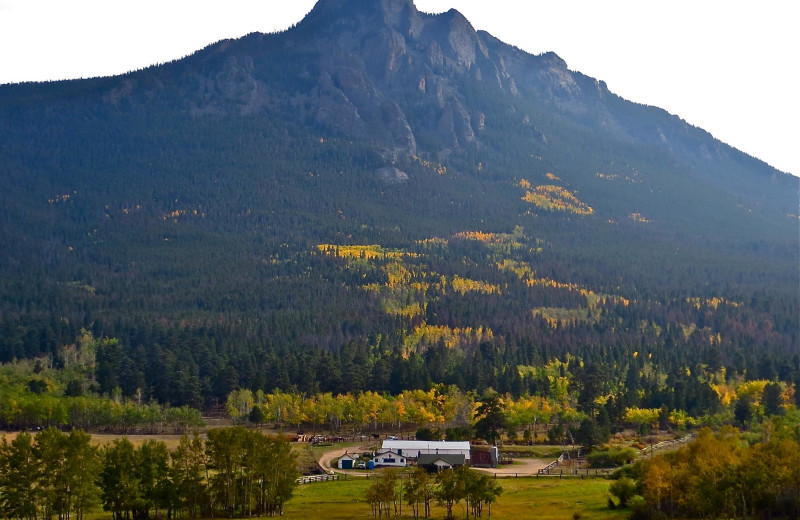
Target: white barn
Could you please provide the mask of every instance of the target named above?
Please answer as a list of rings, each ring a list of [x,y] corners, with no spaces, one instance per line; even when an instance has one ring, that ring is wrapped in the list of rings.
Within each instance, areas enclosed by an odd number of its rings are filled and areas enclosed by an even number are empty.
[[[416,441],[394,440],[384,440],[382,444],[382,450],[390,450],[411,459],[417,459],[421,454],[434,455],[464,455],[465,465],[470,465],[471,457],[470,445],[469,441]]]

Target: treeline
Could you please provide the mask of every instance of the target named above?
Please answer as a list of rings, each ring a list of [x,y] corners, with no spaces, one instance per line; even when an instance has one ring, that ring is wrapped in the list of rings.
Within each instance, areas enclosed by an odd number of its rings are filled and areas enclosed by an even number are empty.
[[[227,397],[226,410],[229,416],[238,422],[337,430],[345,428],[381,430],[386,429],[419,428],[417,435],[433,440],[452,436],[454,440],[477,437],[492,443],[502,437],[512,442],[537,442],[546,439],[555,444],[577,442],[590,449],[607,442],[612,431],[631,427],[644,436],[654,430],[683,430],[731,423],[743,428],[760,425],[774,417],[797,416],[797,407],[791,403],[795,390],[789,385],[765,381],[743,381],[734,385],[706,383],[719,404],[716,411],[695,416],[680,408],[646,408],[630,405],[625,396],[629,389],[603,385],[604,373],[591,368],[576,373],[562,372],[557,365],[549,367],[554,393],[546,397],[525,395],[516,398],[509,394],[499,394],[491,389],[481,394],[471,391],[465,392],[456,386],[437,385],[427,391],[407,390],[395,396],[368,391],[355,394],[338,394],[324,393],[305,396],[297,393],[252,391],[244,389],[234,391]]]
[[[676,452],[655,457],[644,463],[638,478],[638,490],[645,499],[636,504],[636,518],[790,518],[797,518],[800,514],[800,435],[797,426],[781,427],[780,421],[765,425],[761,438],[753,439],[727,426],[715,435],[708,429],[701,430],[698,439]]]
[[[0,512],[3,518],[30,520],[58,516],[59,520],[80,519],[101,507],[112,513],[115,520],[144,520],[164,514],[169,518],[276,516],[282,514],[286,502],[291,498],[297,477],[296,458],[287,441],[242,428],[216,429],[209,431],[208,440],[184,435],[176,449],[170,453],[164,442],[148,439],[136,448],[126,437],[101,447],[93,446],[90,435],[74,429],[68,434],[51,428],[35,434],[20,433],[9,442],[4,435],[0,448]]]
[[[201,411],[187,406],[171,407],[153,402],[141,404],[130,401],[118,401],[98,396],[68,397],[60,397],[51,395],[23,394],[19,395],[3,391],[0,395],[0,428],[8,430],[23,430],[39,427],[72,427],[95,431],[100,430],[124,434],[132,432],[154,434],[169,432],[174,433],[183,433],[205,425]]]
[[[22,360],[0,366],[0,428],[11,430],[23,430],[52,427],[123,433],[183,433],[204,425],[201,410],[185,405],[175,407],[142,398],[141,392],[124,398],[119,389],[104,395],[97,392],[94,358],[98,345],[113,343],[113,341],[96,341],[89,335],[83,334],[77,343],[82,347],[68,346],[59,351],[66,364],[58,368],[53,367],[49,359]]]
[[[19,361],[0,366],[0,426],[8,428],[69,427],[120,432],[185,432],[202,424],[201,409],[226,414],[235,419],[289,426],[383,428],[450,424],[463,427],[473,421],[476,406],[489,395],[502,395],[501,411],[510,437],[541,432],[541,425],[550,423],[555,443],[568,436],[570,426],[589,420],[579,435],[589,435],[587,445],[596,445],[614,429],[633,426],[645,433],[651,428],[689,428],[699,425],[735,424],[743,427],[796,406],[799,397],[794,379],[800,368],[791,364],[775,366],[769,357],[760,360],[758,365],[769,378],[756,378],[761,370],[744,373],[690,359],[678,364],[658,363],[654,354],[599,348],[583,357],[546,358],[530,341],[510,348],[490,332],[423,326],[415,336],[404,336],[401,347],[387,347],[385,337],[374,337],[375,344],[349,345],[338,353],[313,349],[297,352],[281,350],[286,356],[249,357],[239,370],[211,365],[212,360],[222,363],[222,356],[205,359],[216,378],[208,381],[222,395],[217,399],[195,401],[195,405],[167,405],[169,394],[153,390],[162,384],[180,391],[200,391],[189,375],[198,371],[191,358],[211,353],[179,343],[180,359],[169,353],[167,366],[158,363],[159,358],[147,358],[144,347],[135,350],[146,370],[129,380],[136,365],[126,359],[124,343],[115,339],[97,339],[85,330],[74,344],[59,348],[55,357]],[[425,341],[436,343],[421,354],[407,348]],[[304,384],[291,383],[297,376]]]

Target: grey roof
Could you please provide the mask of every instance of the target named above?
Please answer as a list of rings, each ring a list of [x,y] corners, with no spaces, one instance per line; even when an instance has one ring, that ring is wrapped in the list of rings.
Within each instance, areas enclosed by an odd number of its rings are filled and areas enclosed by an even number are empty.
[[[469,452],[470,448],[470,441],[416,441],[394,440],[384,440],[382,444],[383,449],[391,449],[396,451],[397,449],[410,450],[432,450],[436,449],[445,450],[460,450]]]

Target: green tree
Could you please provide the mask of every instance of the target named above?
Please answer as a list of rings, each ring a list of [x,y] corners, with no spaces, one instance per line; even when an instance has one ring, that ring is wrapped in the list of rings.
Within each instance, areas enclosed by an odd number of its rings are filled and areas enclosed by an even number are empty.
[[[209,430],[206,445],[206,453],[208,461],[208,466],[212,476],[209,484],[213,502],[219,505],[224,513],[230,517],[234,516],[240,503],[237,485],[240,477],[243,472],[242,464],[244,460],[244,438],[247,432],[243,427],[211,429]]]
[[[780,384],[775,382],[769,382],[764,388],[762,396],[762,400],[764,407],[764,412],[767,416],[776,415],[781,415],[785,414],[783,394],[783,390]]]
[[[226,410],[229,415],[235,422],[238,420],[246,420],[255,402],[252,392],[248,389],[233,390],[228,396],[226,403]]]
[[[365,493],[366,501],[370,504],[373,516],[382,517],[383,515],[390,516],[399,514],[398,507],[398,503],[401,499],[401,489],[399,485],[399,478],[396,470],[391,468],[379,474],[372,481]]]
[[[265,415],[264,414],[262,406],[256,404],[250,411],[248,417],[248,421],[259,426],[263,424]]]
[[[196,431],[191,438],[184,434],[180,439],[178,447],[171,453],[170,476],[178,500],[176,504],[179,509],[187,510],[190,518],[198,517],[206,506],[208,501],[207,482],[207,462],[204,444]]]
[[[610,437],[610,431],[608,427],[604,427],[600,425],[595,421],[590,418],[585,418],[580,424],[574,435],[575,441],[585,447],[590,451],[596,446],[604,443],[608,441]]]
[[[66,495],[75,514],[75,520],[82,520],[86,512],[90,511],[100,504],[100,489],[97,483],[96,476],[101,472],[101,461],[97,447],[90,445],[91,435],[79,430],[71,430],[66,441],[66,451],[64,468],[66,479]]]
[[[253,482],[256,491],[255,496],[258,505],[256,512],[261,515],[274,516],[283,514],[285,504],[292,498],[299,472],[297,470],[297,456],[292,450],[289,442],[283,438],[263,435],[259,432],[249,432],[254,439],[254,451],[249,455],[252,460]]]
[[[16,518],[28,520],[37,519],[37,493],[36,486],[40,471],[39,463],[36,456],[32,437],[24,432],[18,435],[9,444],[4,435],[0,448],[0,514],[6,518]]]
[[[621,507],[627,507],[629,501],[636,493],[636,487],[635,483],[631,478],[625,477],[621,477],[613,482],[609,488],[609,492],[613,495],[618,498]]]
[[[463,497],[465,501],[468,515],[470,511],[475,518],[482,516],[483,506],[487,504],[489,519],[491,516],[491,504],[495,502],[497,498],[502,492],[502,487],[488,474],[476,472],[465,467],[456,470],[456,476],[461,482],[459,486],[463,491]]]
[[[420,505],[422,505],[422,515],[427,519],[430,515],[430,505],[434,490],[433,482],[426,470],[420,467],[415,467],[410,476],[404,485],[404,494],[406,499],[406,503],[412,507],[412,511],[415,519],[418,519],[420,515]]]
[[[85,512],[99,504],[99,490],[93,477],[99,472],[100,463],[97,449],[90,445],[91,436],[79,430],[72,430],[68,435],[54,428],[50,428],[36,435],[35,442],[35,453],[39,462],[40,476],[37,488],[44,517],[49,517],[55,514],[62,520],[74,515],[80,520]]]
[[[298,474],[296,467],[296,457],[286,439],[266,436],[256,431],[249,431],[241,427],[209,430],[206,445],[206,466],[210,474],[209,490],[212,502],[218,503],[223,512],[231,517],[258,514],[272,516],[282,514],[286,503],[292,496]]]
[[[476,436],[485,439],[488,443],[493,444],[501,437],[500,430],[508,429],[507,419],[503,407],[502,397],[494,391],[489,391],[481,397],[480,404],[477,408],[476,413],[478,419],[475,424],[475,432]]]
[[[134,512],[136,518],[144,519],[148,518],[151,509],[155,509],[155,516],[158,516],[159,509],[168,509],[170,505],[169,495],[172,484],[169,480],[169,453],[164,442],[148,438],[136,451],[136,467],[135,476],[138,481],[138,495]]]
[[[753,399],[748,395],[744,395],[737,400],[734,406],[734,417],[738,425],[745,428],[752,418],[753,416]]]
[[[417,430],[415,436],[416,440],[437,441],[441,439],[441,431],[435,428],[426,427],[422,427]]]
[[[437,488],[436,486],[435,497],[438,503],[446,508],[446,518],[453,518],[453,506],[459,502],[464,497],[463,480],[459,478],[455,470],[449,469],[445,469],[437,474],[436,479]]]

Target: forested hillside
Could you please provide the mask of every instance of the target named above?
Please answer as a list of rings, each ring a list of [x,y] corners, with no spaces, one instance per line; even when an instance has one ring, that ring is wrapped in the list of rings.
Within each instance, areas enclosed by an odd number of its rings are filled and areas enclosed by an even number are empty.
[[[410,0],[321,0],[305,20],[286,32],[219,42],[182,60],[112,78],[0,86],[0,278],[0,361],[40,357],[66,367],[84,328],[96,338],[116,338],[97,349],[92,392],[204,409],[223,402],[237,388],[343,394],[369,390],[389,394],[441,384],[520,395],[549,395],[552,389],[533,369],[558,361],[575,372],[584,366],[601,366],[610,387],[628,387],[632,405],[711,412],[718,404],[710,386],[756,379],[800,385],[800,272],[798,221],[798,178],[777,171],[659,109],[624,101],[596,80],[570,70],[554,53],[532,56],[477,31],[456,11],[434,16],[418,12]]]

